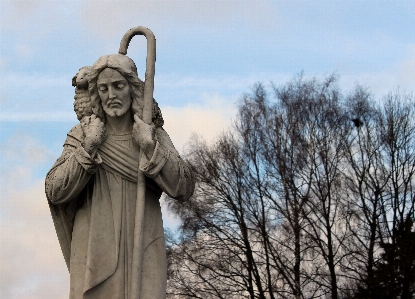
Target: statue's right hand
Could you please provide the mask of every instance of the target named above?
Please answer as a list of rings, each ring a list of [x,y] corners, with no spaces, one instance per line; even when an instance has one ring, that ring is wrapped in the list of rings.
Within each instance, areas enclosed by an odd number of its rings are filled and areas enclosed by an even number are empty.
[[[83,145],[84,149],[92,156],[94,156],[96,151],[101,143],[105,140],[106,136],[106,129],[105,125],[101,120],[101,119],[94,114],[90,116],[84,116],[81,121],[81,126],[85,136],[85,139]]]

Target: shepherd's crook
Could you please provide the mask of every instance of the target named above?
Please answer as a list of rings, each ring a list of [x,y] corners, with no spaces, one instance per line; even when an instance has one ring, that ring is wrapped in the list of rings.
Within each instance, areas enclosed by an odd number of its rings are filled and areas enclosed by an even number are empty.
[[[153,99],[156,50],[156,41],[153,32],[146,27],[138,26],[131,29],[125,33],[120,43],[119,54],[126,55],[128,46],[133,36],[138,35],[144,35],[147,40],[147,49],[146,66],[144,92],[143,112],[142,119],[146,124],[151,124],[152,119]],[[145,193],[146,189],[145,182],[145,176],[142,171],[138,170],[137,189],[137,196],[135,220],[134,241],[134,248],[132,265],[133,269],[137,269],[137,271],[133,271],[130,288],[130,294],[129,298],[134,299],[139,299],[140,297],[142,276],[142,262],[144,250],[143,241],[144,216],[145,208]],[[143,151],[140,149],[140,157],[143,157]]]
[[[148,28],[141,26],[132,28],[125,33],[121,41],[119,50],[119,54],[126,55],[128,46],[133,36],[138,35],[144,35],[147,40],[147,49],[146,66],[145,79],[143,111],[143,119],[142,119],[145,123],[150,124],[152,120],[153,97],[154,85],[155,66],[156,56],[156,40],[152,31]]]

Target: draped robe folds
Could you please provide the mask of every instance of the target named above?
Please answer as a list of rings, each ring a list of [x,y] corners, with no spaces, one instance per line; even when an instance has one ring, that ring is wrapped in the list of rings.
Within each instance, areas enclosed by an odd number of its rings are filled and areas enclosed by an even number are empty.
[[[121,135],[108,135],[106,141],[101,145],[95,158],[91,158],[81,145],[84,137],[80,125],[76,125],[68,134],[62,154],[46,177],[46,192],[59,241],[70,273],[70,299],[96,299],[101,298],[122,299],[160,299],[166,297],[166,262],[164,237],[159,199],[163,191],[179,200],[185,200],[192,195],[194,188],[194,179],[188,167],[175,150],[166,132],[161,128],[156,128],[156,146],[152,157],[140,156],[138,146],[133,139],[131,134]],[[144,219],[136,219],[137,189],[137,171],[142,171],[146,177],[145,185],[138,188],[146,188],[144,210]],[[135,247],[134,238],[141,238],[143,249],[141,269],[132,269],[132,258]],[[131,285],[138,282],[131,281],[132,277],[141,276],[140,298],[131,295]],[[143,224],[142,235],[134,236],[134,229],[141,220]],[[141,271],[141,275],[133,275],[135,271]]]

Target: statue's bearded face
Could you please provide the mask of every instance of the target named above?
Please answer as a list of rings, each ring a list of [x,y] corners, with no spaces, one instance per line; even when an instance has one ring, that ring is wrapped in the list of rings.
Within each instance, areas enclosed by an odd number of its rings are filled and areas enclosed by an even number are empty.
[[[98,76],[97,81],[98,93],[100,97],[103,109],[106,114],[111,117],[118,117],[123,115],[129,110],[131,106],[131,102],[130,89],[128,82],[118,71],[110,68],[105,68]]]

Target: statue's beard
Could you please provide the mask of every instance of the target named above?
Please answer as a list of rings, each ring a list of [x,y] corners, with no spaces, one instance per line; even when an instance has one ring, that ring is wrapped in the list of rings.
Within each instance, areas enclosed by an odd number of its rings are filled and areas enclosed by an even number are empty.
[[[122,105],[122,106],[118,108],[108,107],[107,105],[103,105],[103,109],[106,114],[111,117],[118,117],[122,116],[129,111],[130,107],[130,105]]]

